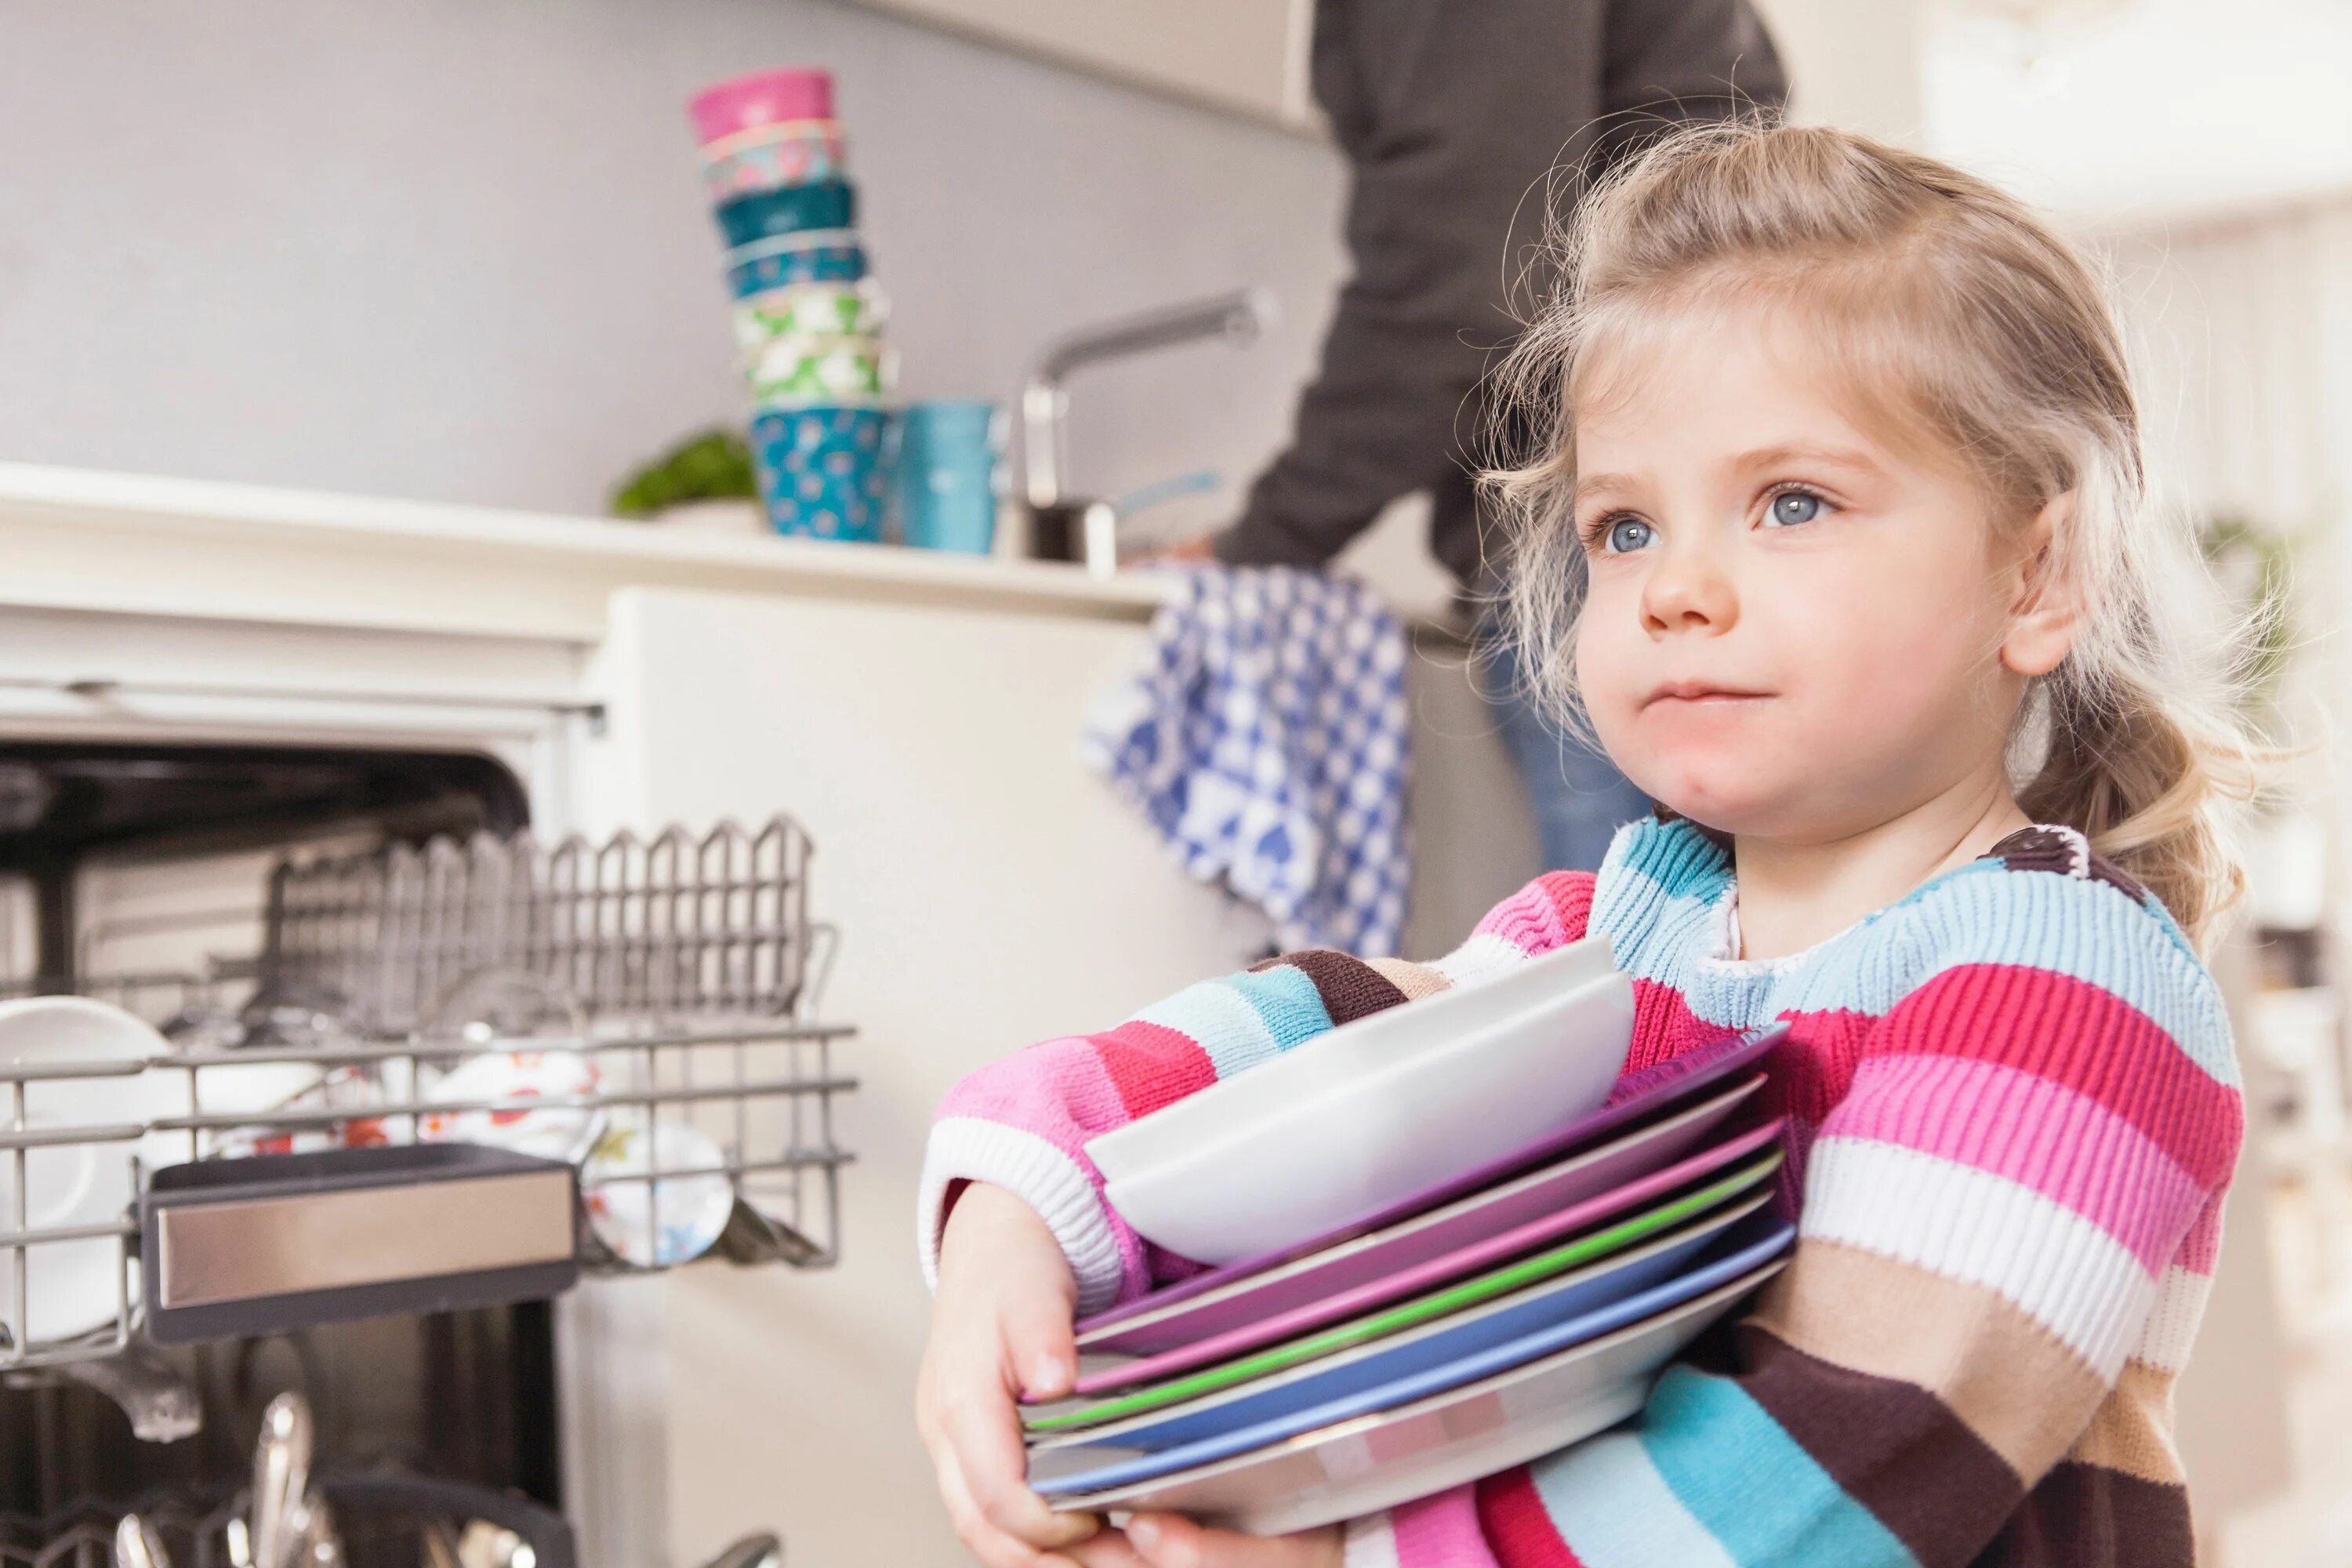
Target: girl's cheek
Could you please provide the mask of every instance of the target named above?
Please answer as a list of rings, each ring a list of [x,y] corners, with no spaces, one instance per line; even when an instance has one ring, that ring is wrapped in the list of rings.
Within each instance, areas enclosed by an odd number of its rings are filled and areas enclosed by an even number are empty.
[[[1577,660],[1580,687],[1589,716],[1605,746],[1615,748],[1638,701],[1642,688],[1640,647],[1629,647],[1626,633],[1606,617],[1605,606],[1596,602],[1588,604],[1586,615],[1579,628]]]

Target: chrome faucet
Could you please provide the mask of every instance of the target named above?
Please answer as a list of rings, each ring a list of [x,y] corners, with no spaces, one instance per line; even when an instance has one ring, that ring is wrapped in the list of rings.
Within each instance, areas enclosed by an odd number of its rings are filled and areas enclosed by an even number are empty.
[[[1066,493],[1068,469],[1066,377],[1086,366],[1193,342],[1220,338],[1238,348],[1253,345],[1277,317],[1274,297],[1263,288],[1251,288],[1078,329],[1050,344],[1025,381],[1021,394],[1023,491],[1028,511],[1030,555],[1051,559],[1083,561],[1096,575],[1108,575],[1116,569],[1116,510],[1107,501],[1074,499]]]

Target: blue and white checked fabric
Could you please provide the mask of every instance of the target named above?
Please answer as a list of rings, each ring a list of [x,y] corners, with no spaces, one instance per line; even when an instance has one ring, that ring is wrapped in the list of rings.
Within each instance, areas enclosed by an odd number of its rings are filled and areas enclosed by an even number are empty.
[[[1397,618],[1362,584],[1291,567],[1167,566],[1171,598],[1151,624],[1151,648],[1139,670],[1100,699],[1085,724],[1081,752],[1145,814],[1195,878],[1222,884],[1268,912],[1282,948],[1331,946],[1369,957],[1393,954],[1402,936],[1409,882],[1409,843],[1403,811],[1410,766],[1405,637]]]

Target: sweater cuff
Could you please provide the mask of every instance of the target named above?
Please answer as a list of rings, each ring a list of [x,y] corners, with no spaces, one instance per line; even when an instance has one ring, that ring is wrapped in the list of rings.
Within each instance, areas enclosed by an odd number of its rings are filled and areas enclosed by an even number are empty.
[[[1030,1205],[1047,1224],[1071,1267],[1078,1289],[1077,1311],[1081,1318],[1114,1304],[1126,1274],[1121,1247],[1102,1197],[1086,1169],[1066,1152],[1038,1135],[980,1118],[952,1117],[940,1121],[931,1131],[918,1194],[919,1248],[926,1285],[936,1290],[940,1246],[945,1222],[948,1192],[958,1182],[982,1182],[1003,1188]]]
[[[1215,559],[1229,566],[1257,566],[1284,565],[1316,571],[1328,563],[1329,556],[1303,541],[1277,530],[1254,516],[1247,518],[1213,537],[1211,543]]]

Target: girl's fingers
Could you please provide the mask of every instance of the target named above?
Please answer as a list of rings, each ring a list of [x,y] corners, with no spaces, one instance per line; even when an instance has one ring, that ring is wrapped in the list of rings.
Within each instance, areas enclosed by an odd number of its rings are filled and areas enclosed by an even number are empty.
[[[952,1451],[961,1480],[979,1515],[997,1531],[1036,1548],[1054,1549],[1087,1538],[1098,1527],[1092,1515],[1055,1513],[1028,1486],[1019,1425],[1010,1395],[997,1389],[985,1397],[950,1397],[936,1414],[944,1447]]]
[[[1050,1294],[1029,1292],[1005,1307],[1002,1321],[1003,1350],[1012,1382],[1020,1392],[1039,1399],[1057,1398],[1068,1392],[1076,1378],[1075,1334],[1067,1303]]]
[[[1066,1549],[1067,1554],[1084,1568],[1149,1568],[1147,1562],[1131,1545],[1121,1531],[1105,1528],[1093,1536]]]
[[[1129,1521],[1124,1534],[1149,1568],[1340,1568],[1342,1552],[1338,1531],[1329,1529],[1276,1538],[1258,1537],[1206,1528],[1175,1514],[1139,1514]]]
[[[968,1489],[952,1450],[944,1447],[934,1456],[941,1494],[959,1541],[984,1568],[1080,1568],[1073,1559],[1057,1553],[1043,1552],[997,1528],[980,1510]]]

